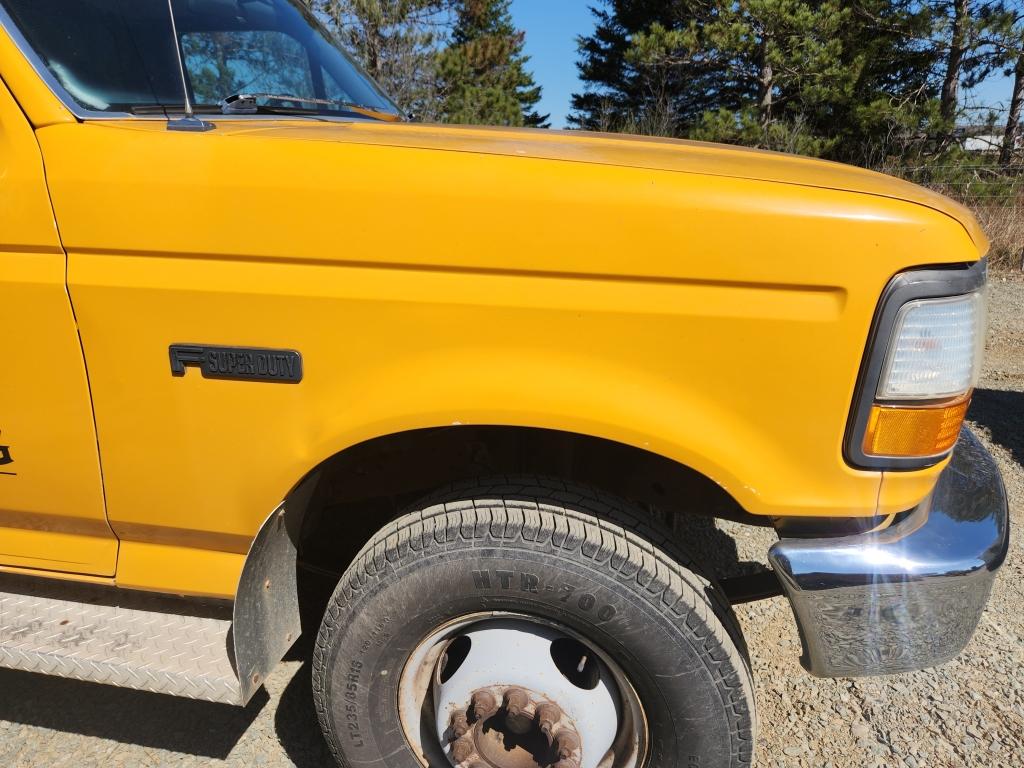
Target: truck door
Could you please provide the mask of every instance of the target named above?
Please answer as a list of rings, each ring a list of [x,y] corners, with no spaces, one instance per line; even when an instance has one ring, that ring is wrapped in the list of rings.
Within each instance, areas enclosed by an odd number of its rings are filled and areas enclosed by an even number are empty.
[[[45,182],[42,158],[33,130],[4,82],[0,79],[0,361],[0,565],[97,575],[114,575],[118,543],[106,521],[98,449],[87,376],[74,315],[66,287],[66,257],[60,242]]]

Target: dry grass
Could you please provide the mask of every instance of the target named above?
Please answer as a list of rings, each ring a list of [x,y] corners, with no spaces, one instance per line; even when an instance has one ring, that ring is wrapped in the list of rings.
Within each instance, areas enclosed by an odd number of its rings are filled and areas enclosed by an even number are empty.
[[[976,216],[991,242],[989,261],[990,266],[993,270],[1006,271],[1024,271],[1024,192],[1011,200],[997,202],[973,203],[966,201]]]

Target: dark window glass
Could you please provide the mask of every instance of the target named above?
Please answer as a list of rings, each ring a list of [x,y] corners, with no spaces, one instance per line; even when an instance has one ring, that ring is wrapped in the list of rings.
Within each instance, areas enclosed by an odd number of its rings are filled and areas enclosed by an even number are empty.
[[[135,106],[157,106],[184,103],[166,2],[139,0],[3,0],[3,4],[30,44],[56,79],[73,98],[87,109],[102,111],[128,111]]]
[[[215,105],[227,95],[238,93],[258,93],[281,94],[312,98],[317,98],[313,85],[310,60],[304,47],[295,39],[281,32],[244,30],[225,32],[189,32],[182,36],[183,51],[196,103]]]
[[[235,94],[256,94],[256,103],[265,111],[331,115],[352,114],[352,106],[396,116],[399,110],[341,50],[298,0],[172,0],[190,98],[198,112],[220,112],[220,101]],[[0,0],[24,37],[62,88],[85,109],[108,112],[181,111],[184,106],[183,86],[167,0]]]

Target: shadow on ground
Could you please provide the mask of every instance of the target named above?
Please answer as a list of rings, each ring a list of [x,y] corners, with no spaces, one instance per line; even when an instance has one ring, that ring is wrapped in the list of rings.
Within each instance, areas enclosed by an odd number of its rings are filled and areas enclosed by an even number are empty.
[[[315,618],[317,626],[320,620],[315,616],[308,618],[304,616],[303,634],[285,657],[285,661],[301,661],[302,665],[289,681],[279,700],[274,719],[274,728],[279,742],[296,768],[322,768],[336,765],[329,751],[319,726],[316,710],[313,704],[311,676],[312,670],[312,654],[316,629],[306,625]],[[312,609],[311,613],[316,614],[316,609]]]
[[[262,688],[246,708],[197,701],[12,670],[0,670],[0,720],[143,747],[212,759],[226,759],[268,704],[269,696]],[[274,731],[289,759],[299,768],[321,768],[334,764],[320,731],[311,695],[310,643],[301,641],[285,659],[304,662],[287,683],[274,712]]]
[[[151,748],[222,759],[227,756],[268,701],[268,695],[261,689],[246,708],[241,708],[101,685],[19,671],[0,670],[0,720]]]
[[[693,556],[698,565],[707,572],[712,573],[719,579],[756,574],[765,571],[764,563],[740,559],[736,540],[717,526],[714,518],[704,516],[679,513],[662,516],[662,522],[670,528],[676,541]]]
[[[968,415],[968,419],[989,430],[992,441],[1006,448],[1017,463],[1024,466],[1024,392],[986,389],[976,389],[974,394]]]
[[[275,730],[282,746],[290,759],[297,768],[321,768],[335,765],[321,732],[312,699],[311,686],[311,662],[307,660],[293,677],[283,693],[275,715]]]

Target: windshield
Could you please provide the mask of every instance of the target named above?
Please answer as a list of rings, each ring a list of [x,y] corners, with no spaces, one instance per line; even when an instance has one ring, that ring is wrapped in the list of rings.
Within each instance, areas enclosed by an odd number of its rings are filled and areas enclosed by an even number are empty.
[[[237,94],[258,94],[254,101],[257,110],[323,116],[366,116],[398,120],[401,112],[337,44],[299,0],[172,0],[190,100],[198,113],[220,113],[222,100]],[[70,97],[86,110],[111,113],[182,112],[185,100],[167,0],[0,0],[2,5],[49,72]]]

